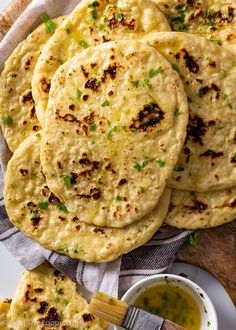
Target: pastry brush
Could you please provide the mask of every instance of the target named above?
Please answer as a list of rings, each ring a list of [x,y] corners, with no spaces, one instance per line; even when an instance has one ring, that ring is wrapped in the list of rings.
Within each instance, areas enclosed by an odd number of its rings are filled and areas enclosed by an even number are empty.
[[[100,292],[98,292],[93,295],[89,307],[90,312],[95,315],[99,318],[107,321],[112,324],[122,327],[128,330],[185,330],[182,327],[170,321],[156,315],[154,315],[141,309],[109,296]]]

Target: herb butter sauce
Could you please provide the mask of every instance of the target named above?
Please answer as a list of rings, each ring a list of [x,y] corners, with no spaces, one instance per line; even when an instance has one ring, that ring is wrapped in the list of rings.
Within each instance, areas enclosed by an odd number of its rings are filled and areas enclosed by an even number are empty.
[[[156,314],[160,316],[176,323],[182,326],[187,330],[200,330],[201,319],[199,307],[193,298],[184,290],[178,287],[167,284],[153,287],[145,291],[137,298],[133,304],[134,306],[139,307],[151,313]]]

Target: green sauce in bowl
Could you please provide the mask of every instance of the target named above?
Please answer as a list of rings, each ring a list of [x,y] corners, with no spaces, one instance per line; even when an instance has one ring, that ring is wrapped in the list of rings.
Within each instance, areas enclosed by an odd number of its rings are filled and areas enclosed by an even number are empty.
[[[200,310],[197,304],[190,294],[189,294],[183,289],[172,285],[164,284],[162,285],[156,286],[146,290],[140,294],[133,304],[134,306],[139,307],[151,313],[156,314],[171,321],[178,324],[183,327],[187,330],[200,330],[201,320]]]

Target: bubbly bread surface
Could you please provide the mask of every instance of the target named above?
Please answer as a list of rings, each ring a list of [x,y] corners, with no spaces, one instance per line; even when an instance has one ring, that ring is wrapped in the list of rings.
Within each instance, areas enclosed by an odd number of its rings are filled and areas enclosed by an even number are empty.
[[[225,46],[235,46],[236,42],[236,2],[233,0],[222,1],[208,0],[182,0],[178,1],[174,0],[152,0],[157,6],[166,16],[173,31],[184,32],[206,37],[214,43]]]
[[[24,40],[17,46],[5,63],[3,70],[0,75],[0,86],[1,90],[0,97],[0,125],[5,139],[11,151],[15,151],[22,141],[31,135],[33,135],[41,128],[36,115],[35,104],[32,94],[32,85],[31,83],[34,70],[37,60],[44,46],[53,34],[53,33],[46,31],[44,23],[42,24]],[[64,17],[60,17],[52,21],[58,26],[63,21]]]
[[[205,38],[192,34],[190,39],[188,33],[172,32],[170,33],[155,33],[144,40],[150,45],[156,48],[172,65],[179,74],[183,82],[188,99],[189,111],[189,121],[187,129],[187,137],[185,143],[169,184],[170,187],[182,190],[203,192],[210,191],[227,189],[236,185],[236,142],[235,144],[236,134],[235,126],[236,122],[236,96],[235,92],[236,72],[236,68],[235,55],[229,50],[214,44]]]
[[[63,330],[81,329],[102,330],[99,320],[92,314],[87,311],[88,303],[78,291],[75,283],[63,274],[51,267],[47,262],[32,270],[25,272],[18,286],[12,301],[9,314],[10,320],[10,328],[17,330],[21,330],[58,329]]]
[[[236,215],[236,188],[227,189],[227,190],[202,193],[190,192],[185,192],[173,189],[172,191],[171,200],[168,213],[165,219],[165,222],[170,225],[178,228],[197,229],[202,229],[222,225],[235,219]]]
[[[25,234],[32,238],[46,248],[68,255],[74,258],[89,262],[104,262],[113,260],[122,255],[147,242],[159,228],[162,224],[168,209],[170,198],[170,192],[167,188],[161,198],[158,206],[148,215],[141,220],[128,226],[119,229],[89,225],[81,221],[78,213],[74,214],[68,211],[67,204],[63,204],[49,189],[42,171],[41,167],[39,151],[40,145],[40,136],[34,136],[27,139],[14,154],[9,163],[7,172],[5,178],[5,188],[4,192],[6,208],[11,222]]]
[[[170,27],[166,18],[150,0],[133,0],[129,1],[123,0],[110,0],[109,2],[105,0],[94,1],[90,0],[83,0],[78,5],[56,32],[51,40],[47,44],[39,59],[35,69],[33,80],[33,95],[36,102],[36,112],[41,124],[43,125],[46,110],[48,102],[51,80],[59,66],[77,53],[82,51],[90,46],[94,46],[108,41],[128,39],[139,39],[153,31],[170,31]]]
[[[119,41],[106,43],[95,47],[91,47],[82,53],[77,55],[60,67],[53,79],[41,148],[42,167],[50,190],[67,205],[69,211],[78,215],[81,221],[100,226],[123,227],[142,218],[155,207],[160,197],[177,161],[185,139],[188,116],[186,97],[179,77],[166,60],[152,47],[138,41]]]

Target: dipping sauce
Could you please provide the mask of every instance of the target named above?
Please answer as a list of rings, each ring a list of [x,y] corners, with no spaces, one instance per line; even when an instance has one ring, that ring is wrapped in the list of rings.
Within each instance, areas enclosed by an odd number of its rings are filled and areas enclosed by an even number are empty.
[[[139,307],[153,314],[156,314],[173,322],[183,327],[188,330],[200,330],[201,319],[199,307],[195,301],[185,290],[180,288],[173,285],[164,284],[159,286],[153,287],[143,292],[136,300],[133,304],[134,306]]]

